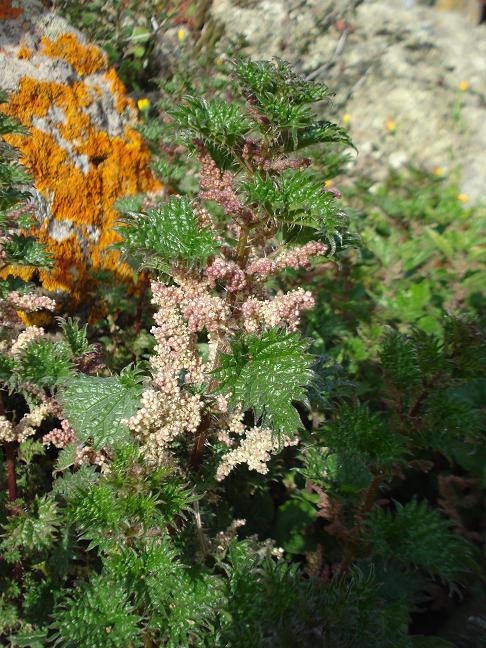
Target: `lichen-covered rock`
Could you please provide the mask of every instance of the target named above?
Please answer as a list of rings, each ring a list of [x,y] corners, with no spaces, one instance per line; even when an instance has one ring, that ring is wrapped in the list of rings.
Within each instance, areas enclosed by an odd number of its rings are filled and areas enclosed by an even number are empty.
[[[486,165],[484,161],[486,146],[486,25],[474,25],[464,16],[425,5],[417,0],[370,0],[364,1],[310,0],[213,0],[213,16],[224,22],[228,36],[244,32],[249,42],[249,53],[254,57],[263,58],[276,55],[288,60],[312,78],[326,82],[337,93],[331,108],[337,121],[344,117],[359,152],[352,169],[369,174],[378,180],[383,179],[390,167],[398,168],[412,162],[433,169],[440,166],[445,172],[458,166],[461,171],[461,191],[471,198],[483,198],[486,182]]]
[[[32,133],[29,137],[12,137],[9,142],[20,149],[23,163],[30,169],[34,177],[40,220],[36,236],[45,243],[55,260],[54,269],[40,272],[39,278],[46,289],[69,291],[76,300],[86,293],[90,270],[110,269],[124,280],[130,275],[129,269],[110,246],[119,239],[113,228],[117,215],[114,209],[115,200],[125,195],[158,191],[160,187],[149,167],[149,152],[136,129],[137,116],[135,108],[114,70],[108,67],[105,54],[97,47],[89,43],[63,19],[45,10],[37,0],[25,0],[22,4],[22,13],[15,16],[15,1],[10,8],[14,13],[0,21],[0,85],[10,93],[9,102],[1,109],[20,120]],[[9,267],[5,272],[29,279],[24,268]]]

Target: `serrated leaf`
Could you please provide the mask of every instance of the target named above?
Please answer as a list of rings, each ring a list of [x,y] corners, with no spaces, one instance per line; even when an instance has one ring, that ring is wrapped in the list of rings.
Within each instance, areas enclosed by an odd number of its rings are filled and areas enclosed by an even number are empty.
[[[210,230],[199,227],[196,216],[189,200],[185,198],[172,197],[168,202],[150,210],[146,214],[140,213],[130,213],[119,230],[124,240],[123,249],[132,254],[158,258],[163,262],[172,261],[184,262],[188,264],[193,264],[197,262],[205,262],[208,257],[216,252],[217,244]]]
[[[289,334],[276,329],[272,329],[263,333],[261,337],[249,335],[234,344],[232,348],[233,354],[221,354],[220,367],[214,374],[220,380],[219,389],[221,393],[231,393],[234,402],[239,403],[246,409],[253,410],[255,417],[262,425],[271,427],[277,434],[294,435],[302,426],[300,417],[292,402],[306,402],[306,387],[310,384],[313,374],[311,368],[312,358],[307,351],[307,343],[296,333]]]
[[[90,439],[94,446],[99,448],[112,445],[129,438],[129,430],[122,422],[133,415],[137,409],[142,389],[140,384],[127,384],[122,376],[106,377],[97,377],[81,375],[70,380],[62,391],[61,400],[65,415],[76,434],[78,441],[83,443]]]

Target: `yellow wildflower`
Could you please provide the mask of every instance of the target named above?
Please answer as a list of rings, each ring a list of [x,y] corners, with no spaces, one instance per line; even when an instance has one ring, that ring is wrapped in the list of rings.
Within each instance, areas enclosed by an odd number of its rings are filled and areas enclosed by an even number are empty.
[[[464,80],[462,80],[458,85],[459,90],[462,92],[464,92],[468,90],[470,85],[468,81]]]
[[[385,123],[385,125],[388,131],[391,132],[395,132],[396,130],[396,126],[395,122],[391,119],[387,119]]]
[[[469,200],[468,194],[460,193],[457,195],[457,200],[461,201],[459,202],[467,203]]]
[[[444,175],[444,170],[442,167],[438,166],[437,166],[433,168],[433,174],[438,177],[440,177]]]
[[[345,125],[348,125],[350,123],[351,119],[351,115],[349,114],[344,114],[342,120]]]
[[[179,41],[179,42],[183,42],[183,39],[184,41],[186,35],[186,31],[182,28],[180,28],[177,33],[177,37]]]
[[[324,184],[326,188],[327,188],[331,187],[333,183],[332,184],[332,180],[328,179],[329,180],[326,180]]]
[[[143,112],[148,110],[150,106],[150,100],[147,98],[140,98],[137,103],[139,110]]]

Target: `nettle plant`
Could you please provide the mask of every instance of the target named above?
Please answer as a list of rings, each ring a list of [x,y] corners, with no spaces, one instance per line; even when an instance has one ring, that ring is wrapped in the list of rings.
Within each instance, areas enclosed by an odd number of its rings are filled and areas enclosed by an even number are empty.
[[[404,577],[407,596],[398,596],[384,571],[426,567],[430,556],[432,576],[454,582],[456,561],[472,559],[468,543],[452,533],[444,519],[420,503],[399,508],[394,513],[377,503],[380,486],[399,471],[406,444],[396,432],[389,437],[378,418],[364,409],[339,411],[334,427],[319,428],[326,380],[332,381],[332,371],[318,363],[298,329],[302,313],[313,307],[313,295],[300,286],[285,292],[286,278],[328,258],[346,237],[347,220],[334,195],[299,152],[307,146],[329,143],[350,144],[345,131],[329,122],[315,120],[312,103],[329,99],[328,88],[299,78],[285,63],[236,61],[233,73],[245,103],[188,97],[171,111],[182,142],[200,163],[200,189],[195,199],[176,195],[142,212],[129,212],[120,224],[126,258],[152,275],[155,349],[146,373],[142,365],[126,367],[119,375],[110,375],[87,340],[86,329],[70,320],[61,321],[62,336],[28,342],[8,369],[4,386],[23,380],[34,386],[36,402],[52,404],[50,419],[16,450],[24,466],[18,499],[3,523],[0,610],[0,637],[8,645],[87,647],[192,646],[245,648],[252,646],[418,647],[408,635],[409,608],[417,587]],[[306,566],[287,560],[272,538],[292,539],[296,530],[332,539],[315,546],[285,547]],[[391,558],[396,542],[409,527],[418,531],[417,539],[409,536],[398,568]],[[246,505],[246,521],[237,514]]]
[[[200,190],[196,199],[176,196],[144,213],[129,213],[121,230],[126,251],[144,265],[158,269],[162,278],[152,282],[153,303],[158,306],[153,333],[157,342],[151,364],[154,371],[152,385],[142,393],[142,408],[126,424],[140,441],[146,457],[160,465],[178,458],[195,467],[205,459],[217,461],[216,478],[223,479],[235,465],[244,462],[262,473],[271,454],[296,441],[303,422],[294,404],[306,402],[306,387],[313,381],[312,360],[307,343],[297,332],[302,312],[313,307],[313,294],[301,288],[286,292],[276,290],[280,274],[288,269],[306,268],[335,249],[347,222],[333,195],[309,167],[310,161],[295,154],[307,145],[335,141],[349,143],[344,130],[326,121],[316,122],[310,104],[329,98],[327,87],[302,80],[283,61],[275,64],[242,61],[235,64],[234,74],[246,99],[246,108],[216,99],[188,98],[172,111],[184,143],[200,162]]]

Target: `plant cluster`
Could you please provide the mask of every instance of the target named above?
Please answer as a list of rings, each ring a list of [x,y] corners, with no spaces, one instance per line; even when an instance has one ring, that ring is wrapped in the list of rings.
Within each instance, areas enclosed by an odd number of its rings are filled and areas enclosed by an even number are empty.
[[[414,648],[453,643],[420,635],[420,614],[481,590],[484,522],[480,507],[483,483],[485,333],[473,316],[448,317],[440,330],[397,327],[382,337],[369,361],[372,389],[348,378],[324,345],[326,317],[312,327],[313,308],[323,308],[321,288],[333,275],[338,299],[342,279],[329,269],[339,262],[345,273],[352,227],[335,191],[324,182],[321,165],[313,165],[317,149],[351,145],[345,129],[315,116],[313,104],[330,100],[328,88],[297,75],[286,63],[236,60],[231,64],[231,96],[188,96],[165,111],[178,132],[175,144],[197,170],[197,189],[124,201],[118,227],[121,252],[145,283],[134,318],[140,333],[151,316],[145,306],[149,296],[154,311],[144,355],[133,350],[133,362],[116,372],[102,352],[104,336],[75,319],[60,318],[45,328],[21,326],[13,316],[20,310],[56,307],[46,295],[25,296],[9,286],[0,323],[5,350],[0,373],[4,406],[0,426],[8,488],[3,500],[0,575],[0,638],[8,646],[120,647],[125,646],[275,647]],[[8,193],[27,178],[8,174],[9,159],[0,169]],[[21,195],[6,206],[8,219]]]

